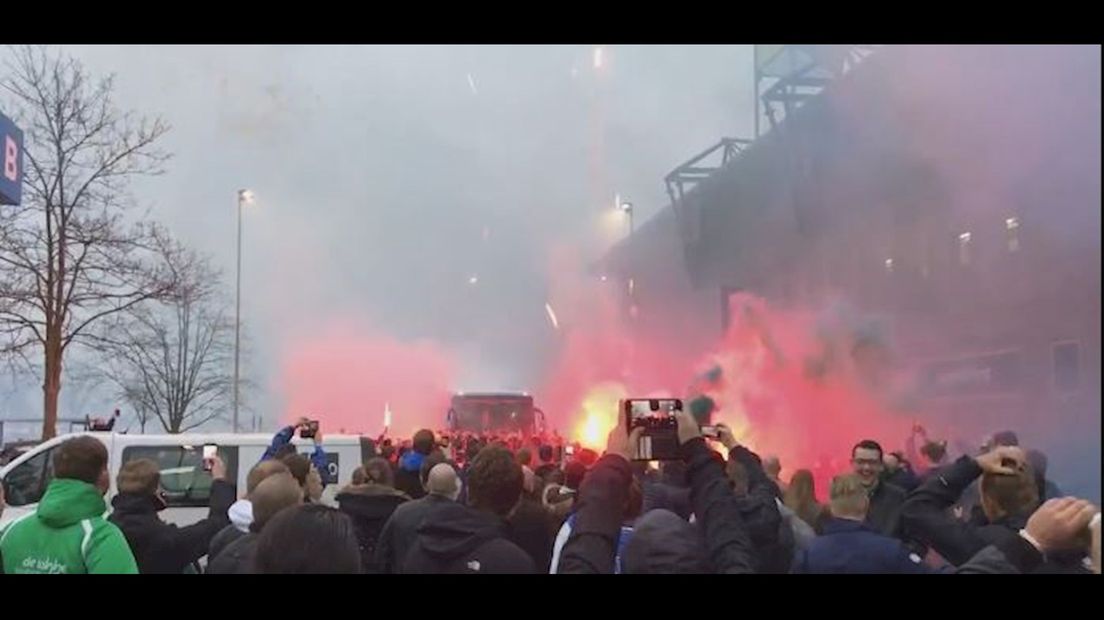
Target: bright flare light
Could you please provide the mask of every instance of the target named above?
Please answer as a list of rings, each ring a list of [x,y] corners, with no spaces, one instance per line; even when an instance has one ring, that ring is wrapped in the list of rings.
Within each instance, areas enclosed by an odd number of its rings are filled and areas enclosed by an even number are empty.
[[[255,203],[255,196],[254,192],[248,189],[242,189],[238,191],[239,201],[247,205]]]
[[[600,451],[604,449],[606,440],[609,433],[616,425],[619,412],[619,404],[622,399],[627,398],[627,393],[625,387],[618,383],[604,383],[594,387],[586,394],[580,407],[580,417],[572,436],[580,442],[583,446]]]
[[[546,302],[545,307],[546,312],[549,319],[555,329],[559,331],[559,325],[557,317],[550,303]]]

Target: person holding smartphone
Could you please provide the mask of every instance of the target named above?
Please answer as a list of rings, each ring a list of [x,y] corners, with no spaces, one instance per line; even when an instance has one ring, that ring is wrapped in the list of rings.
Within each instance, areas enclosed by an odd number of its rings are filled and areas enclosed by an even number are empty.
[[[298,431],[301,438],[311,439],[316,447],[309,457],[312,463],[322,477],[323,488],[329,481],[325,475],[328,470],[328,462],[322,445],[323,439],[319,422],[305,417],[300,417],[294,425],[287,426],[281,429],[275,434],[271,443],[262,456],[261,461],[272,459],[278,459],[285,455],[296,451],[291,441]]]
[[[109,518],[123,533],[134,555],[140,574],[181,574],[207,553],[212,539],[231,522],[227,512],[237,497],[235,486],[226,479],[226,466],[216,452],[202,460],[202,465],[197,467],[196,476],[211,475],[210,506],[208,516],[200,522],[184,527],[166,523],[159,518],[158,513],[167,507],[159,466],[151,459],[135,459],[123,465],[117,477],[118,494],[112,499],[113,512]]]
[[[677,423],[678,456],[686,465],[696,523],[691,525],[668,510],[655,510],[640,519],[624,551],[624,573],[692,573],[711,572],[727,574],[756,572],[758,560],[731,486],[725,476],[723,461],[706,444],[699,425],[690,414],[680,410],[673,413]],[[613,573],[624,506],[628,504],[632,477],[630,461],[637,453],[643,426],[630,430],[624,417],[620,415],[618,424],[608,436],[606,453],[588,474],[582,485],[573,533],[560,554],[558,574]]]
[[[976,457],[962,456],[937,476],[925,482],[910,495],[902,507],[901,520],[908,535],[927,544],[952,565],[960,566],[989,545],[1000,545],[1024,532],[1029,518],[1041,505],[1035,476],[1024,450],[1017,446],[1002,445]],[[1032,543],[1042,554],[1042,561],[1031,567],[1031,572],[1046,573],[1075,573],[1088,572],[1084,565],[1087,548],[1069,548],[1051,549]],[[980,504],[985,517],[983,522],[962,522],[949,515],[948,510],[958,502],[965,489],[976,481],[980,492]],[[1083,510],[1090,519],[1092,506],[1078,504],[1078,510]],[[1087,527],[1089,519],[1085,518],[1082,527]]]

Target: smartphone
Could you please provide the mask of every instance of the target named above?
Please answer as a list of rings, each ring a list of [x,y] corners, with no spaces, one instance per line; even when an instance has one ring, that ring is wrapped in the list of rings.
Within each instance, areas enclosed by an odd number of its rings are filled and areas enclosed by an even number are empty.
[[[678,446],[677,421],[674,416],[676,412],[684,410],[681,399],[628,399],[623,401],[623,414],[626,418],[626,427],[630,430],[640,427],[644,429],[634,453],[634,460],[652,461],[675,460],[679,458]]]
[[[207,444],[203,446],[202,458],[204,471],[211,471],[213,466],[213,461],[217,456],[218,450],[218,446],[214,444]]]
[[[703,437],[714,439],[719,439],[720,435],[719,429],[715,426],[701,426],[701,432]]]

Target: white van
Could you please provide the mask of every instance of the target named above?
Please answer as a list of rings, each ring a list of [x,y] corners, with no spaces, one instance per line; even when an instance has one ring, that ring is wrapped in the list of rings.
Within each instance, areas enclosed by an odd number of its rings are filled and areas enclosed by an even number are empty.
[[[219,455],[226,465],[228,478],[236,483],[239,497],[244,494],[248,471],[259,461],[272,440],[272,434],[170,434],[154,435],[83,432],[59,436],[35,446],[0,469],[0,481],[4,486],[5,505],[0,521],[0,527],[26,513],[34,510],[53,477],[53,456],[57,446],[67,439],[80,435],[94,436],[108,448],[111,487],[106,497],[110,512],[110,500],[116,493],[117,474],[124,463],[141,458],[151,459],[160,464],[162,486],[166,492],[168,506],[161,514],[162,520],[182,526],[195,523],[208,515],[211,478],[201,467],[203,445],[217,444]],[[376,454],[374,441],[357,435],[327,435],[322,439],[330,470],[322,473],[328,484],[322,501],[330,501],[339,488],[349,483],[354,469]],[[296,437],[292,441],[300,453],[308,455],[314,451],[314,442]]]

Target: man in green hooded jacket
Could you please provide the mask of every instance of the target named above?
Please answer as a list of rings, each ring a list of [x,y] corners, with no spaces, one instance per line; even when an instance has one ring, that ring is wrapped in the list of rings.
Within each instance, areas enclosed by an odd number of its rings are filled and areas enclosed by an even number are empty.
[[[0,565],[5,573],[57,574],[114,573],[138,573],[136,562],[124,536],[118,528],[104,518],[107,508],[103,497],[109,488],[108,455],[105,445],[94,437],[85,435],[69,439],[58,446],[53,460],[54,476],[35,511],[8,524],[0,533]]]

